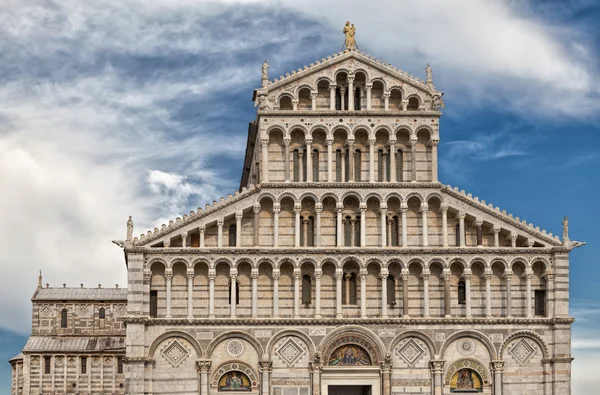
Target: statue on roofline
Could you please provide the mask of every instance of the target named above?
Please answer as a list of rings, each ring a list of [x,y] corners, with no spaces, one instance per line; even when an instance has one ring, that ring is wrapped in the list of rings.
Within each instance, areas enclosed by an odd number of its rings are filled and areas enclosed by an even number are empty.
[[[268,84],[268,73],[269,65],[267,60],[265,59],[264,63],[262,65],[262,76],[261,74],[262,86],[263,88],[267,86]]]
[[[569,234],[568,236],[569,228],[569,223],[567,215],[566,217],[565,215],[562,221],[563,229],[563,245],[568,246],[570,243]]]
[[[132,216],[129,216],[127,223],[127,232],[126,241],[132,241],[133,237],[133,227],[134,225],[132,220]]]
[[[357,48],[356,42],[355,39],[355,32],[356,30],[354,24],[351,24],[350,21],[347,21],[344,27],[343,32],[345,35],[345,48],[348,50],[356,50]]]

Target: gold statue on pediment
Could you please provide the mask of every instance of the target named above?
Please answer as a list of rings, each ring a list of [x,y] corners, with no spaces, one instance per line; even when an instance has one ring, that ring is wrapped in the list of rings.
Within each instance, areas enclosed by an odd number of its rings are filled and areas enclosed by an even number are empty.
[[[356,42],[355,39],[355,33],[356,29],[354,25],[349,22],[351,21],[347,21],[344,27],[343,32],[345,35],[345,49],[352,50],[356,50],[357,48]]]

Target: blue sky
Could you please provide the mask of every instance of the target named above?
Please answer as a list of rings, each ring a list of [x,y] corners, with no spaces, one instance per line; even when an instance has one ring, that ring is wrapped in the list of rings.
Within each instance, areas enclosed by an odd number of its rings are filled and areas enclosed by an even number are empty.
[[[125,284],[126,274],[121,252],[109,240],[124,237],[126,216],[133,215],[137,234],[234,191],[239,182],[248,122],[255,117],[251,91],[260,84],[260,65],[268,57],[273,78],[338,51],[343,41],[341,29],[347,19],[356,24],[359,48],[423,78],[425,63],[431,63],[437,88],[444,91],[446,107],[440,126],[440,181],[456,186],[556,234],[561,234],[561,216],[569,215],[571,238],[589,243],[571,254],[571,313],[578,319],[573,328],[574,395],[596,392],[600,378],[593,369],[600,361],[600,307],[596,305],[600,269],[593,259],[600,254],[597,207],[600,200],[597,172],[600,168],[599,132],[600,86],[600,33],[597,28],[600,5],[590,0],[551,1],[423,0],[365,2],[356,0],[304,1],[156,1],[4,0],[0,5],[0,217],[6,223],[0,230],[0,315],[0,361],[19,353],[30,330],[30,300],[40,268],[51,285],[87,286]],[[8,393],[10,365],[0,362],[0,392]]]

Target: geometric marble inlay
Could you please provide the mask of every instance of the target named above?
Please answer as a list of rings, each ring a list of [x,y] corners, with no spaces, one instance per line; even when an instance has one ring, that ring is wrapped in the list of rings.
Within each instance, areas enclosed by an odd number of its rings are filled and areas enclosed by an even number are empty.
[[[42,305],[39,311],[40,311],[40,315],[43,316],[47,317],[51,315],[52,315],[52,309],[50,305],[44,304],[46,305]]]
[[[515,345],[510,348],[509,353],[518,361],[520,365],[524,365],[528,363],[531,358],[535,353],[535,349],[524,339],[520,339]]]
[[[242,355],[244,351],[244,344],[241,340],[237,339],[232,339],[227,343],[226,347],[226,351],[229,356],[233,358],[236,358]]]
[[[290,367],[294,365],[304,354],[304,350],[291,338],[290,338],[276,350],[276,354]]]
[[[161,354],[171,363],[173,367],[177,367],[189,354],[187,350],[175,339]]]
[[[403,345],[398,351],[398,355],[410,366],[412,366],[424,355],[425,351],[414,339],[411,339]]]
[[[476,350],[476,343],[471,339],[462,339],[461,341],[457,342],[457,348],[459,353],[465,356],[468,356],[474,354]]]

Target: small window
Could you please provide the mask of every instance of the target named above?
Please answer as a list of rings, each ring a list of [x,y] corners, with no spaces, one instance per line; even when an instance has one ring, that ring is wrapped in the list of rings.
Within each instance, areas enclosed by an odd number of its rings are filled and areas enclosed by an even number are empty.
[[[100,308],[99,311],[99,318],[101,319],[105,319],[105,310],[104,308]]]
[[[51,372],[51,357],[46,356],[45,358],[44,356],[44,373],[46,374],[50,374]]]
[[[311,304],[312,300],[312,290],[311,277],[308,275],[304,275],[302,278],[302,303],[307,307]]]
[[[87,372],[87,357],[81,357],[80,361],[81,363],[81,374],[86,374]]]
[[[239,281],[236,280],[236,305],[239,305]],[[228,287],[229,287],[228,302],[230,305],[231,303],[231,282],[229,282]]]
[[[394,277],[390,275],[387,278],[386,283],[387,299],[387,303],[393,308],[396,304],[395,295],[396,291],[395,293],[396,282]]]
[[[458,284],[458,303],[461,304],[466,304],[466,287],[464,282],[462,281],[461,280]]]
[[[546,314],[546,310],[545,306],[546,302],[546,291],[544,290],[535,290],[535,315],[538,316],[545,316]]]
[[[354,160],[355,174],[355,182],[356,180],[358,182],[362,180],[361,175],[362,164],[361,161],[362,161],[361,156],[361,151],[356,149],[355,154]]]
[[[117,357],[117,372],[118,374],[122,374],[123,372],[123,358],[121,357]]]
[[[158,309],[158,291],[154,290],[150,291],[150,317],[156,318],[157,317]]]
[[[396,181],[401,182],[403,181],[403,154],[402,150],[398,150],[397,152],[396,161]]]
[[[455,229],[455,244],[456,246],[460,246],[460,225],[458,224],[456,224]]]
[[[67,321],[68,315],[67,310],[66,308],[61,310],[61,328],[67,328],[67,327],[68,319]]]
[[[234,224],[229,227],[229,245],[230,247],[234,247],[236,246],[237,226],[238,225]]]
[[[315,149],[316,150],[313,150],[312,164],[313,170],[312,168],[313,174],[313,181],[315,182],[319,182],[319,151]]]

